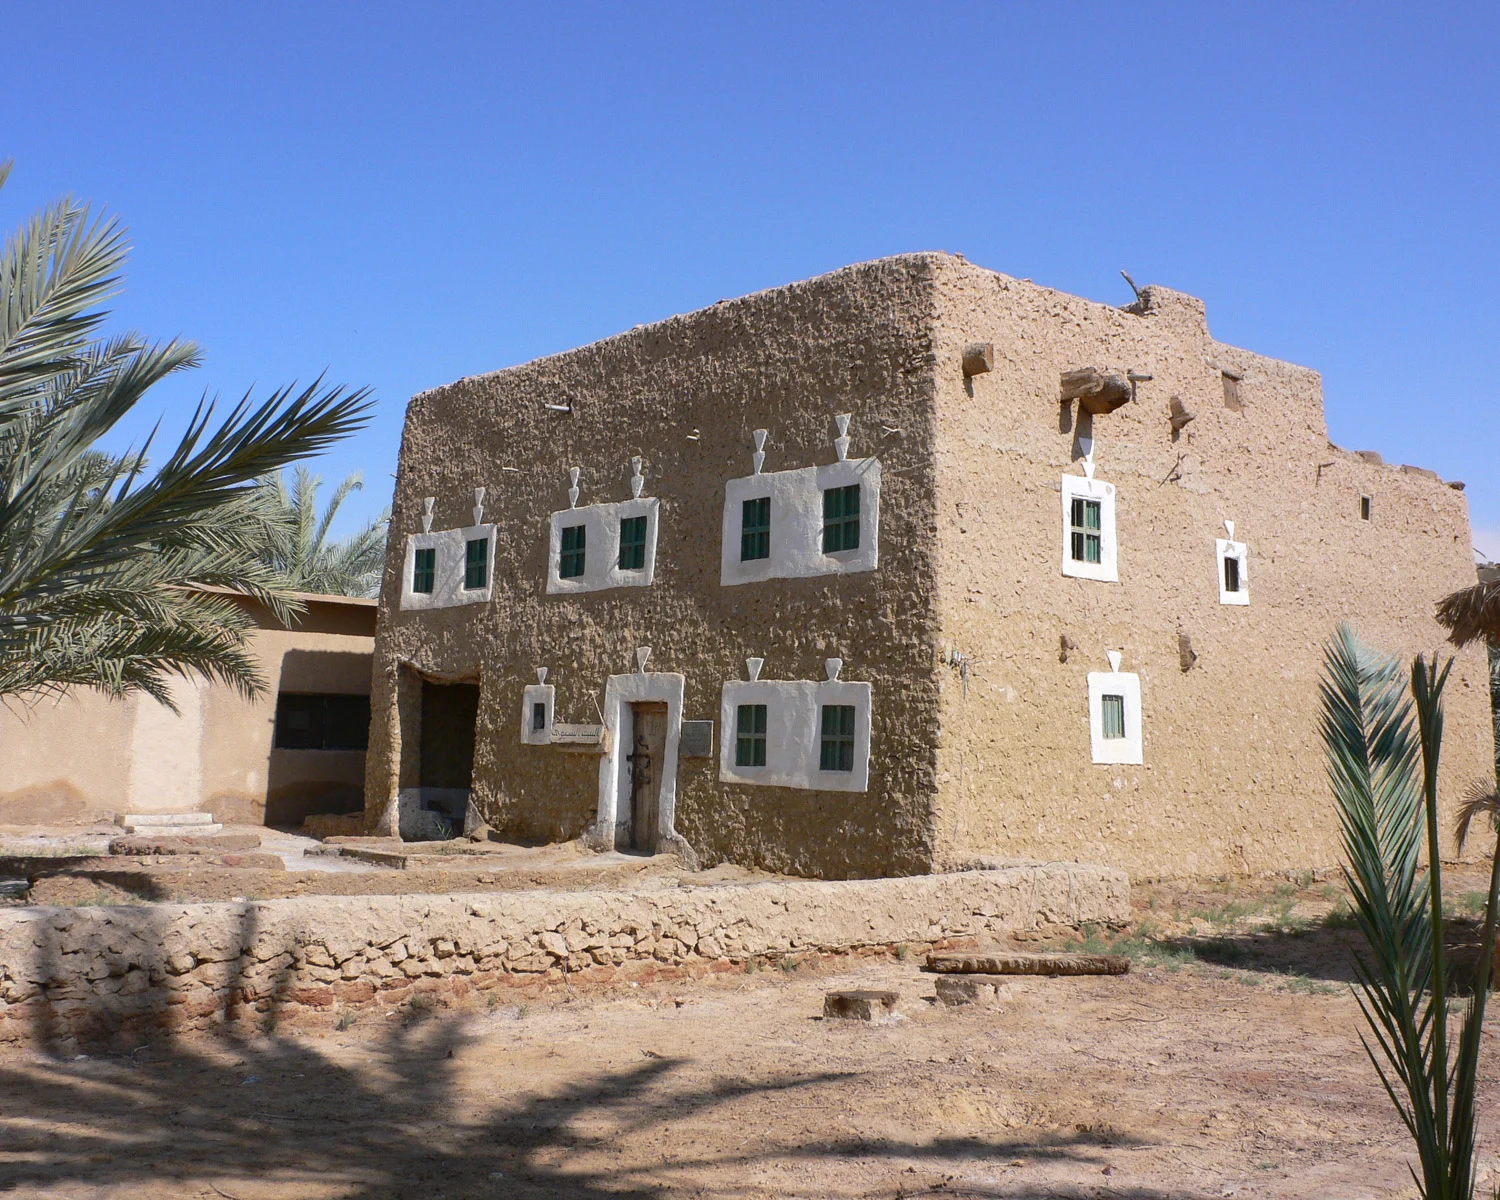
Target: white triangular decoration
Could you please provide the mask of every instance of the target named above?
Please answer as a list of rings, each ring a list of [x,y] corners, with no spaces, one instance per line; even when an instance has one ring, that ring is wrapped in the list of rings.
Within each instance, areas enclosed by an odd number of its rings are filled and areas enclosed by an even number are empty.
[[[1122,653],[1117,650],[1107,651],[1107,656],[1112,672],[1118,673],[1122,658]]]

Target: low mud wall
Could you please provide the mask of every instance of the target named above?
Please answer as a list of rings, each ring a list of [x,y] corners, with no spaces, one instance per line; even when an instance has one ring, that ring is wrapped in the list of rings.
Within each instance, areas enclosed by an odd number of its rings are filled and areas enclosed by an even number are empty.
[[[737,969],[790,956],[952,945],[1014,932],[1128,919],[1129,881],[1120,870],[1058,862],[883,880],[775,882],[648,891],[538,891],[460,895],[326,896],[228,904],[21,908],[0,912],[0,1041],[95,1039],[149,1027],[192,1030],[228,1020],[264,1022],[295,1014],[375,1003],[394,1004],[423,992],[445,999],[514,985],[666,978]]]

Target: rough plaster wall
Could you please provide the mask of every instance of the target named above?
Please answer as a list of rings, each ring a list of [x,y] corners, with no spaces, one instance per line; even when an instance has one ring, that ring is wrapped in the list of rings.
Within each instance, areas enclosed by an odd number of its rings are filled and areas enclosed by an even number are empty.
[[[726,859],[801,874],[840,877],[925,871],[930,865],[936,687],[930,642],[932,513],[929,475],[931,256],[916,255],[867,264],[650,325],[578,350],[423,393],[411,402],[404,431],[379,626],[367,808],[373,826],[387,819],[399,776],[410,775],[411,705],[398,703],[399,663],[439,679],[479,675],[481,690],[474,773],[475,800],[494,826],[510,836],[561,840],[579,835],[596,815],[597,758],[518,743],[521,689],[548,665],[559,722],[596,722],[607,675],[635,670],[635,647],[653,646],[649,669],[686,675],[685,718],[718,719],[721,683],[743,677],[745,657],[765,657],[765,679],[821,679],[826,656],[844,658],[844,678],[874,684],[878,756],[867,794],[844,794],[720,784],[715,759],[681,761],[676,829],[708,862]],[[883,463],[880,570],[876,573],[720,587],[719,538],[724,482],[751,473],[752,430],[768,428],[766,471],[833,462],[834,413],[853,413],[851,457],[878,455]],[[580,505],[627,499],[631,455],[643,456],[647,495],[663,498],[654,586],[575,595],[544,595],[549,513],[566,505],[567,467],[582,468]],[[436,496],[434,530],[467,524],[475,486],[486,486],[485,516],[498,524],[494,599],[490,603],[418,614],[398,610],[405,536],[421,527],[422,497]],[[572,415],[545,409],[573,398]]]
[[[1151,315],[1139,316],[982,270],[954,258],[940,268],[937,455],[941,641],[970,660],[967,696],[956,669],[944,668],[939,764],[941,853],[957,859],[976,852],[1098,860],[1146,874],[1252,871],[1333,863],[1340,852],[1317,731],[1317,688],[1324,642],[1341,619],[1377,647],[1410,654],[1442,644],[1432,604],[1474,580],[1465,497],[1427,475],[1372,464],[1328,445],[1317,374],[1212,341],[1199,300],[1156,288]],[[1062,577],[1058,478],[1076,472],[1074,433],[1059,430],[1059,372],[1087,366],[1152,374],[1135,403],[1094,421],[1096,476],[1118,486],[1119,585]],[[1482,651],[1460,653],[1449,687],[1442,790],[1450,809],[1472,779],[1492,779],[1492,748]],[[1091,764],[1085,675],[1103,669],[1110,648],[1123,649],[1122,669],[1141,675],[1145,761],[1140,767]],[[1219,605],[1214,548],[1227,517],[1249,549],[1249,607]],[[959,362],[964,343],[994,342],[995,368],[966,387]],[[1241,374],[1242,413],[1224,406],[1220,367]],[[1167,419],[1174,394],[1197,416],[1175,443]],[[1178,633],[1188,634],[1199,661],[1187,674],[1179,666]],[[1359,493],[1374,495],[1373,520],[1359,520]],[[1059,638],[1065,635],[1079,647],[1059,663]]]
[[[1022,864],[939,876],[869,881],[769,883],[643,892],[534,892],[447,896],[314,897],[241,904],[99,908],[22,908],[0,912],[0,1041],[59,1041],[152,1024],[188,1030],[231,1018],[277,1017],[303,1010],[402,1000],[414,990],[459,993],[508,985],[660,977],[732,969],[752,960],[919,945],[967,944],[1017,930],[1123,922],[1129,917],[1129,884],[1123,873],[1089,865]]]
[[[48,823],[67,820],[92,821],[125,811],[210,811],[220,820],[261,822],[268,799],[328,796],[337,805],[363,790],[364,755],[358,752],[276,751],[272,749],[277,690],[363,694],[369,692],[373,620],[369,609],[315,602],[298,629],[255,628],[247,645],[269,687],[264,696],[248,701],[230,688],[178,680],[173,686],[183,717],[143,696],[116,701],[82,688],[58,701],[45,700],[29,710],[0,710],[0,823]],[[274,621],[266,610],[250,607],[257,622]]]

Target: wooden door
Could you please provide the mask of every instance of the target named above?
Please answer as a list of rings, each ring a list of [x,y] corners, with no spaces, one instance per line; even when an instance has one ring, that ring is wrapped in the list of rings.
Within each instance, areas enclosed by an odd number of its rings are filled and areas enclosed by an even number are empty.
[[[665,757],[667,722],[667,706],[663,701],[632,704],[633,746],[630,755],[632,791],[631,802],[631,847],[654,854],[660,829],[660,789]]]

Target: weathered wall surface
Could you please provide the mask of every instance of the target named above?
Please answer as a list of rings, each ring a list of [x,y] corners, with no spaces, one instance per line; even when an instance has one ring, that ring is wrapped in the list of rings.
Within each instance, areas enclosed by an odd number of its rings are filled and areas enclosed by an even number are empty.
[[[645,892],[535,892],[450,896],[323,897],[231,905],[16,909],[0,913],[0,1041],[101,1036],[140,1026],[199,1028],[227,1019],[252,1019],[371,1002],[395,1003],[417,991],[454,992],[569,979],[585,982],[720,970],[781,956],[956,943],[1023,930],[1127,920],[1129,884],[1122,872],[1091,866],[1046,864],[891,880],[771,883]]]
[[[607,676],[636,670],[635,647],[653,647],[648,670],[685,675],[684,718],[719,721],[721,684],[744,677],[746,657],[764,657],[763,679],[823,679],[825,657],[844,658],[843,678],[873,684],[874,745],[869,792],[851,794],[720,783],[716,758],[680,760],[675,828],[708,863],[725,859],[800,874],[842,878],[929,870],[936,691],[929,635],[932,522],[930,468],[930,257],[909,256],[868,264],[653,324],[574,351],[423,393],[408,407],[380,613],[366,804],[372,822],[390,811],[398,789],[419,783],[420,679],[478,679],[481,690],[473,779],[474,801],[489,822],[508,836],[552,840],[576,837],[594,820],[599,790],[596,756],[519,743],[522,688],[549,666],[558,722],[598,722]],[[851,458],[878,455],[884,467],[878,572],[720,586],[720,525],[726,480],[752,473],[752,430],[767,428],[766,472],[833,462],[834,414],[853,413]],[[646,496],[662,499],[654,584],[574,595],[546,595],[550,513],[567,507],[568,467],[581,468],[580,505],[627,500],[633,454],[643,457]],[[423,497],[435,497],[433,531],[468,526],[478,486],[486,487],[484,521],[498,523],[493,595],[489,602],[410,613],[399,609],[405,537],[420,529]]]
[[[368,603],[311,600],[301,626],[282,629],[267,610],[245,601],[259,627],[250,632],[249,648],[269,686],[265,695],[249,702],[228,688],[185,679],[173,682],[177,714],[145,696],[113,701],[86,689],[26,710],[0,709],[0,823],[93,822],[120,812],[212,812],[217,819],[261,823],[269,802],[300,820],[300,810],[325,811],[357,809],[362,792],[364,756],[361,752],[275,750],[272,745],[278,692],[369,693],[374,616]]]
[[[1426,472],[1370,462],[1329,445],[1316,373],[1212,341],[1200,301],[1151,288],[1152,309],[1140,315],[1037,287],[949,258],[939,266],[937,486],[940,642],[969,663],[943,667],[938,817],[942,855],[960,858],[973,852],[1082,858],[1149,874],[1253,871],[1334,863],[1338,855],[1335,814],[1325,780],[1317,720],[1322,648],[1337,622],[1348,621],[1372,646],[1409,655],[1444,643],[1432,613],[1435,600],[1474,581],[1465,497]],[[1062,576],[1059,477],[1080,473],[1076,403],[1061,421],[1059,372],[1089,366],[1152,375],[1133,403],[1093,421],[1096,476],[1117,486],[1118,585]],[[1461,652],[1450,682],[1442,790],[1451,806],[1473,779],[1493,779],[1486,671],[1481,649]],[[1145,762],[1139,766],[1095,766],[1090,760],[1086,673],[1106,670],[1105,650],[1123,650],[1122,670],[1141,675]],[[1249,550],[1249,606],[1220,605],[1215,548],[1228,518]],[[965,382],[960,363],[965,342],[993,342],[995,369]],[[1174,441],[1168,419],[1173,396],[1197,417]],[[1222,371],[1240,375],[1241,412],[1226,407]],[[1185,673],[1180,667],[1178,634],[1188,636],[1198,661]],[[1371,521],[1360,519],[1359,495],[1372,497]],[[1077,646],[1060,663],[1061,637]]]

